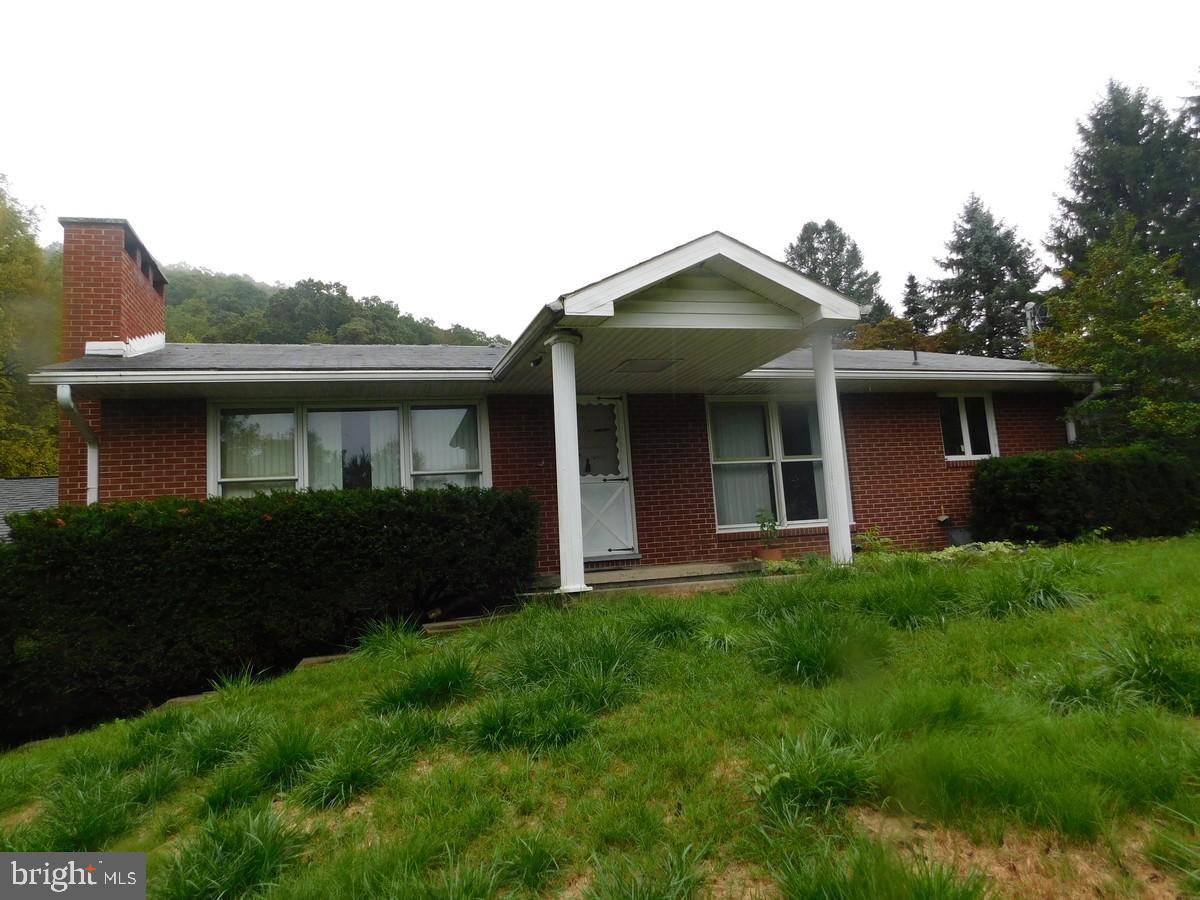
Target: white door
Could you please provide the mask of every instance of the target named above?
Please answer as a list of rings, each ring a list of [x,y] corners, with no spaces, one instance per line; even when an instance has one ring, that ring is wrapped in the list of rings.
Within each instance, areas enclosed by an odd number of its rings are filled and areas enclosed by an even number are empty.
[[[584,558],[595,559],[636,553],[630,464],[623,403],[620,398],[596,397],[578,399],[578,422]]]

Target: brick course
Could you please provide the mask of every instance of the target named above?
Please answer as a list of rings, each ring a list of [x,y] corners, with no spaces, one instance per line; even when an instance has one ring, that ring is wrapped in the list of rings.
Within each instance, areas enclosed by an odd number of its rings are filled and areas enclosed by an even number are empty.
[[[964,523],[969,513],[969,483],[973,462],[945,460],[936,395],[932,394],[843,394],[841,400],[856,529],[875,526],[905,547],[935,549],[946,545],[946,533],[935,519],[943,512]],[[632,395],[628,397],[629,439],[632,459],[635,514],[642,565],[731,560],[748,559],[759,540],[757,532],[717,534],[704,398],[697,395]],[[544,573],[557,570],[557,527],[552,402],[547,396],[495,396],[489,399],[494,486],[509,489],[528,487],[543,506],[537,568]],[[1071,398],[1064,394],[995,393],[993,399],[1001,453],[1008,454],[1064,446],[1063,409]],[[827,530],[817,528],[783,530],[781,544],[788,555],[827,551]]]
[[[200,399],[170,400],[120,400],[90,401],[79,405],[100,439],[100,497],[102,501],[122,499],[148,499],[161,496],[204,498],[207,494],[207,410],[205,401]],[[60,502],[78,504],[86,502],[86,447],[73,426],[63,418],[60,422]]]

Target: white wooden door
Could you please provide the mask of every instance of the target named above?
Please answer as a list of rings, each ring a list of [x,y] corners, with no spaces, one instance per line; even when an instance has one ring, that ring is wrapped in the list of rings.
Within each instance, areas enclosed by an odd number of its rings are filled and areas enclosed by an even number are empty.
[[[623,400],[611,397],[587,397],[578,400],[578,424],[584,558],[595,559],[636,553],[631,475]]]

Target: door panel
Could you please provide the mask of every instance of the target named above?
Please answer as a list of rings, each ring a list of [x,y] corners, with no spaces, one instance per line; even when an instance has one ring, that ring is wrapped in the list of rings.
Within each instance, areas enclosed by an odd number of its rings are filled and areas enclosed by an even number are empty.
[[[636,546],[628,446],[626,438],[623,402],[616,398],[580,398],[577,410],[578,423],[584,557],[593,559],[636,552]]]

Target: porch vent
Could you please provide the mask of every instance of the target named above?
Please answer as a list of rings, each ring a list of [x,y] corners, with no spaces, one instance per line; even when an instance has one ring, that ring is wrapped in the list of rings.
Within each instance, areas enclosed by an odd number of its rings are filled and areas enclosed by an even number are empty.
[[[674,359],[627,359],[618,365],[613,371],[617,373],[658,373],[665,370],[680,360]]]

